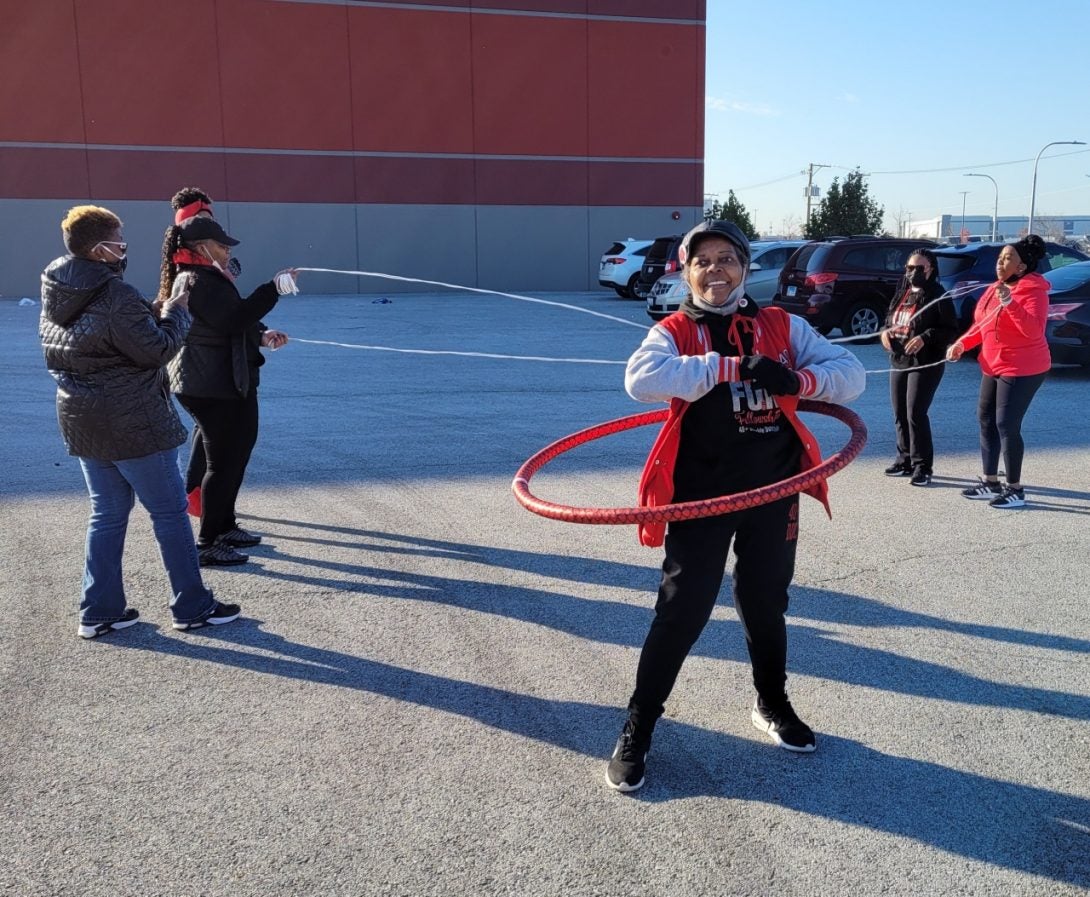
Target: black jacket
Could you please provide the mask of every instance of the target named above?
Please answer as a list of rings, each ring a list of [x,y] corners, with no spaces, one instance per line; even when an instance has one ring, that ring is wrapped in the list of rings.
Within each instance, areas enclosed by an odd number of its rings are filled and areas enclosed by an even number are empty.
[[[259,367],[265,362],[259,348],[262,333],[267,329],[260,319],[278,303],[279,296],[273,281],[263,284],[244,300],[232,282],[215,268],[208,266],[179,265],[179,274],[190,275],[189,307],[193,317],[193,325],[182,349],[169,365],[171,388],[174,393],[186,396],[226,399],[243,399],[259,384]]]
[[[958,336],[959,329],[952,302],[947,297],[929,307],[911,321],[908,334],[903,340],[893,342],[891,354],[891,366],[898,369],[909,369],[938,362],[944,358],[946,349]],[[921,290],[912,308],[922,308],[946,292],[937,280],[931,280]],[[886,328],[892,326],[892,318],[909,288],[903,282],[894,296],[886,316]],[[902,345],[919,334],[925,345],[915,356],[903,353]]]
[[[177,353],[191,325],[191,316],[185,309],[175,307],[157,321],[148,302],[106,264],[67,255],[52,262],[42,274],[42,303],[39,332],[47,367],[57,384],[57,418],[69,454],[108,461],[131,459],[177,447],[187,437],[170,397],[164,364]]]

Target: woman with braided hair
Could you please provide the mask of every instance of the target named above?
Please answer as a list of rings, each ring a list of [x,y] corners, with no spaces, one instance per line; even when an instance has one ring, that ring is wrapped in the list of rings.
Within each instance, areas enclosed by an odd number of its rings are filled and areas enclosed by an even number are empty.
[[[198,425],[205,463],[200,485],[201,511],[197,543],[201,566],[231,566],[246,563],[250,558],[237,549],[258,545],[262,538],[239,527],[235,504],[258,433],[258,398],[259,368],[265,363],[260,348],[278,349],[289,341],[285,333],[267,328],[261,318],[275,307],[281,294],[297,292],[294,269],[283,270],[244,299],[237,290],[229,266],[231,248],[240,242],[227,234],[214,218],[196,214],[169,228],[164,238],[160,290],[161,297],[182,288],[188,288],[193,325],[180,352],[169,362],[171,389]],[[197,462],[191,458],[190,475],[194,480],[198,472]]]
[[[194,421],[189,442],[189,453],[185,481],[188,511],[190,515],[200,518],[202,509],[201,486],[206,470],[206,460],[199,425]],[[179,225],[190,218],[199,216],[214,217],[211,197],[199,187],[191,186],[180,189],[171,197],[171,206],[174,211],[174,224]],[[160,297],[169,294],[171,284],[160,283]],[[171,231],[168,230],[167,241],[172,239]],[[236,269],[232,272],[237,276],[239,270],[236,262]]]
[[[1043,238],[1033,234],[1003,247],[996,262],[997,281],[988,287],[975,307],[973,325],[947,349],[947,360],[958,361],[965,351],[980,346],[979,362],[982,374],[978,405],[983,474],[978,484],[962,491],[964,497],[975,500],[988,500],[990,506],[999,509],[1021,508],[1026,502],[1021,476],[1024,448],[1020,424],[1051,366],[1051,356],[1045,335],[1048,312],[1048,282],[1036,269],[1047,253]],[[1001,455],[1005,466],[1007,485],[1001,488],[997,472]]]

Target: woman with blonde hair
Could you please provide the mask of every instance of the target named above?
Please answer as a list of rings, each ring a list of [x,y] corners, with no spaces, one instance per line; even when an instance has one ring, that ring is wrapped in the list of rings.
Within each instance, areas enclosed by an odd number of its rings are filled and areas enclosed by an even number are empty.
[[[202,581],[194,540],[186,512],[186,497],[177,465],[177,448],[187,437],[169,396],[165,364],[180,350],[192,323],[185,291],[167,297],[156,309],[122,278],[128,256],[120,219],[108,209],[86,205],[72,208],[61,223],[67,254],[51,262],[42,275],[42,304],[39,333],[47,366],[57,385],[57,419],[69,454],[78,456],[90,496],[91,514],[88,527],[78,636],[88,640],[135,624],[140,613],[127,604],[122,573],[122,559],[129,515],[136,499],[147,509],[171,587],[170,606],[174,629],[185,630],[231,622],[240,615],[239,605],[219,603]]]

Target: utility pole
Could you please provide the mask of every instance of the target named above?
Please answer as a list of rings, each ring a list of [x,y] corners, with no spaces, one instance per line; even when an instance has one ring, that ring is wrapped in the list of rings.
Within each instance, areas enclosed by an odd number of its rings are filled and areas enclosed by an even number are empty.
[[[806,190],[806,215],[804,224],[804,228],[808,230],[809,226],[811,210],[811,200],[813,193],[813,176],[815,169],[830,167],[829,165],[810,163],[808,169],[808,180]]]
[[[961,227],[959,233],[959,243],[967,242],[967,236],[965,233],[965,218],[966,200],[967,194],[971,191],[959,191],[963,198],[961,218]]]

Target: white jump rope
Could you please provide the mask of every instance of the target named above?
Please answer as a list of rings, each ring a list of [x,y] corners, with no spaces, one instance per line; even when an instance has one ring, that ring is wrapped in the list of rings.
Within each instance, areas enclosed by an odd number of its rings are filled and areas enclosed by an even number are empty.
[[[645,330],[645,325],[574,305],[517,294],[450,283],[375,272],[309,267],[299,267],[278,273],[274,280],[278,292],[283,295],[300,293],[292,271],[371,277],[409,283],[416,283],[453,289],[461,291],[492,295],[561,308],[601,318]],[[309,344],[408,354],[441,355],[544,362],[610,365],[625,365],[625,361],[579,358],[563,358],[536,356],[527,356],[445,350],[400,349],[391,347],[344,343],[334,341],[292,338],[294,342]],[[980,287],[972,286],[948,291],[920,308],[909,319],[909,323],[930,307],[947,298],[956,298],[973,292]],[[831,339],[832,344],[874,339],[875,333]],[[914,371],[954,362],[945,359],[910,369]],[[978,326],[982,326],[998,314],[1004,306],[1000,303]],[[864,372],[869,375],[895,372],[892,368]]]

